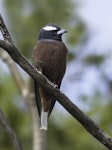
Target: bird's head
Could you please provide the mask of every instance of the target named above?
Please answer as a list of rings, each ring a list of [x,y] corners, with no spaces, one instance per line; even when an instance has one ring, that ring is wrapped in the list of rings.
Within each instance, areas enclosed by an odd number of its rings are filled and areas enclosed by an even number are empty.
[[[38,40],[47,39],[55,40],[62,41],[62,35],[67,32],[67,31],[59,27],[59,26],[52,23],[51,23],[47,25],[42,28],[39,34]]]

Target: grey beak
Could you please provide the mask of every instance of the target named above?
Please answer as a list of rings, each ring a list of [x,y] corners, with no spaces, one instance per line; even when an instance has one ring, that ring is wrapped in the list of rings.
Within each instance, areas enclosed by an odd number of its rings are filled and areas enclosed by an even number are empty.
[[[66,30],[62,29],[58,31],[57,34],[59,35],[69,32]]]

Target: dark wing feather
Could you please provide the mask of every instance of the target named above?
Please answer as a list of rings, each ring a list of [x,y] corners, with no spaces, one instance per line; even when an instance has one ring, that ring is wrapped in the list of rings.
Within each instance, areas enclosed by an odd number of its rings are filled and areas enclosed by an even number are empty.
[[[52,99],[51,102],[51,104],[49,110],[49,117],[51,113],[55,104],[56,100]],[[58,87],[60,89],[61,82],[60,80]]]
[[[39,91],[39,87],[38,82],[34,81],[34,86],[35,92],[36,104],[38,109],[39,117],[41,114],[41,108],[42,108],[41,104],[41,100]]]
[[[49,117],[55,104],[56,100],[53,100],[52,98],[49,110]]]

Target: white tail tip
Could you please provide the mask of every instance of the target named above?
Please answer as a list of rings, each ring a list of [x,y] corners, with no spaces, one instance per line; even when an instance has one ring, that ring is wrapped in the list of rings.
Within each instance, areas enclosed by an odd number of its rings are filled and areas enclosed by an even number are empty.
[[[46,130],[48,129],[44,127],[40,127],[40,130]]]
[[[41,117],[41,125],[40,130],[47,130],[48,126],[48,112],[44,112],[43,108],[42,110]]]

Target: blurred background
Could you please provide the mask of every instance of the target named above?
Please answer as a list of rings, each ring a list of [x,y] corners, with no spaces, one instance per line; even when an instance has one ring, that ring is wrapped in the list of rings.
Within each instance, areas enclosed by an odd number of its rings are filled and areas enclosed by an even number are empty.
[[[37,41],[37,38],[40,28],[51,22],[55,23],[69,31],[63,38],[63,40],[66,44],[69,51],[67,61],[68,59],[66,73],[62,83],[61,90],[81,109],[90,117],[106,132],[112,137],[112,40],[112,1],[110,0],[62,0],[17,0],[19,1],[11,0],[0,0],[0,11],[11,34],[16,45],[32,64],[32,58],[33,48]],[[84,149],[89,150],[105,150],[107,149],[94,138],[75,120],[57,103],[50,118],[49,125],[49,129],[47,133],[47,150],[75,150],[73,149],[80,150]],[[11,125],[14,129],[21,140],[24,149],[30,150],[32,141],[31,132],[31,125],[28,113],[27,107],[19,93],[18,89],[6,64],[0,59],[0,107],[7,117]],[[8,137],[4,130],[0,127],[0,149],[5,150],[12,150],[12,146]],[[19,68],[20,71],[26,83],[29,81],[29,77],[24,71]],[[1,34],[0,38],[3,38]]]

